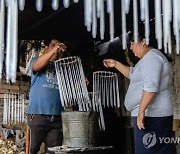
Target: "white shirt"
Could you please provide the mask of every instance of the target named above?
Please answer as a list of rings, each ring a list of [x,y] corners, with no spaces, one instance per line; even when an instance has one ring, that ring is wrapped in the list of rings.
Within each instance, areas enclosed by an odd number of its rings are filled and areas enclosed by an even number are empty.
[[[131,116],[137,116],[139,111],[139,106],[141,99],[143,90],[150,92],[155,92],[156,94],[155,98],[153,100],[148,107],[145,112],[145,116],[152,117],[161,117],[173,115],[173,105],[170,94],[169,87],[169,70],[170,68],[169,63],[167,59],[159,50],[155,49],[152,49],[144,55],[135,66],[130,68],[130,76],[129,74],[130,83],[126,96],[125,101],[125,105],[128,110],[131,111]]]

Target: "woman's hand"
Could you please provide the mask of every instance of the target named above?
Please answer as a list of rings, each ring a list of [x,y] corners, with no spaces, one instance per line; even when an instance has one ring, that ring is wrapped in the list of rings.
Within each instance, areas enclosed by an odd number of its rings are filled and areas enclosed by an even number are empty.
[[[139,112],[137,119],[137,125],[140,130],[143,129],[145,129],[144,122],[145,112]]]
[[[103,62],[104,66],[107,67],[115,67],[117,62],[116,60],[112,59],[104,59]]]

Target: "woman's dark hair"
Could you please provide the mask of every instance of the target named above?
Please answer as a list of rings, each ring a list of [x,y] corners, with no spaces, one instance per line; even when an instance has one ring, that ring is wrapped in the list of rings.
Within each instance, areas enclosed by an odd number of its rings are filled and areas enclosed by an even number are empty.
[[[148,46],[155,48],[158,48],[157,39],[156,41],[155,33],[151,28],[150,31],[149,42]],[[142,41],[145,37],[145,31],[144,24],[139,26],[138,38],[138,42]],[[130,42],[134,42],[134,37],[133,32],[130,32],[128,35],[128,40],[129,44]],[[174,60],[166,54],[164,52],[163,48],[159,50],[165,55],[169,62],[171,62]]]
[[[157,40],[156,40],[154,31],[152,29],[148,29],[150,30],[149,41],[148,47],[149,46],[156,48],[157,48]],[[142,41],[145,37],[145,31],[144,24],[139,26],[138,37],[138,42]],[[128,36],[129,43],[130,42],[134,42],[134,37],[133,32],[130,32]]]

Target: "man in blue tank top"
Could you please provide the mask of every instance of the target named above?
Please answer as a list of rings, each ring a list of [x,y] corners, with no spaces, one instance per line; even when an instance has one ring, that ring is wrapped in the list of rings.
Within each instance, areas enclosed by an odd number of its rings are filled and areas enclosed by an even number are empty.
[[[47,148],[50,147],[58,146],[62,144],[62,132],[61,113],[63,109],[60,98],[59,91],[54,62],[63,54],[66,46],[57,39],[45,40],[45,54],[42,55],[36,58],[32,59],[31,64],[31,82],[30,95],[29,93],[30,100],[28,108],[28,124],[30,132],[29,149],[28,149],[30,154],[37,154],[43,141],[45,143],[45,147],[46,153],[52,153]]]

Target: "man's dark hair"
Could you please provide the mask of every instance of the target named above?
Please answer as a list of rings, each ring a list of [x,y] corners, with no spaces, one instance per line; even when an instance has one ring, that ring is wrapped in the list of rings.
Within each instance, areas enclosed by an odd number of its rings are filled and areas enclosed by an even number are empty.
[[[49,46],[49,44],[50,44],[52,40],[58,40],[59,42],[63,42],[59,37],[55,36],[52,36],[44,40],[44,44],[45,46]]]

